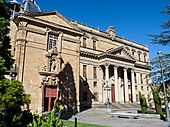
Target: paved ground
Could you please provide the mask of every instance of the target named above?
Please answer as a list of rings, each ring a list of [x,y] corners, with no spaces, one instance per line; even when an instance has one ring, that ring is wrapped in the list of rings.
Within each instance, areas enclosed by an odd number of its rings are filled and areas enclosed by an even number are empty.
[[[82,112],[76,115],[78,122],[89,123],[100,125],[104,125],[112,127],[170,127],[170,122],[166,122],[162,120],[158,119],[141,119],[143,118],[137,119],[120,118],[114,118],[110,116],[110,113],[105,110],[101,110],[93,108]],[[74,116],[69,120],[74,121],[75,116]]]

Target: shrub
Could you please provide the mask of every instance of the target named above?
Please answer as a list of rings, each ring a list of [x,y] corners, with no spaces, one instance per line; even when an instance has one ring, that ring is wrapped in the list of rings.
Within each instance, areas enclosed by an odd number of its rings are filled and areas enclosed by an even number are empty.
[[[143,113],[147,113],[147,102],[145,96],[141,95],[141,92],[139,92],[139,97],[140,101],[141,111]]]
[[[30,124],[26,127],[62,127],[63,123],[61,119],[61,115],[63,108],[63,107],[61,104],[58,108],[58,116],[56,117],[57,110],[56,101],[55,99],[53,108],[50,113],[47,117],[48,118],[43,117],[40,113],[37,117],[34,113],[33,115],[33,119],[31,123],[28,123]]]
[[[157,90],[153,90],[155,89],[151,86],[150,87],[152,91],[153,97],[153,98],[155,105],[155,107],[156,113],[162,115],[163,114],[162,109],[161,99]]]

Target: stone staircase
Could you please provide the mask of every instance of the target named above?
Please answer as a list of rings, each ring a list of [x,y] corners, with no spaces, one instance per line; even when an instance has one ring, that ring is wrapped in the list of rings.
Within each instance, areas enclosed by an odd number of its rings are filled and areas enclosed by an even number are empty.
[[[118,103],[113,103],[115,104],[103,105],[95,105],[92,107],[97,108],[102,110],[103,108],[103,110],[105,109],[109,109],[112,111],[110,112],[124,111],[131,112],[132,111],[133,112],[139,110],[140,110],[140,105],[137,103],[122,103],[124,104]]]

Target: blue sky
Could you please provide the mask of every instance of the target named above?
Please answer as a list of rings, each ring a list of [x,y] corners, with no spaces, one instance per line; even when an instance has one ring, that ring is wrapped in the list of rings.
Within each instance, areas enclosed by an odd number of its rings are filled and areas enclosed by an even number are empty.
[[[161,32],[162,30],[159,26],[161,23],[168,20],[168,15],[162,14],[159,13],[164,9],[165,5],[170,5],[170,0],[104,0],[87,0],[83,1],[77,0],[36,0],[37,3],[43,12],[44,11],[56,10],[68,19],[74,20],[84,24],[95,28],[99,27],[102,31],[105,31],[108,27],[109,26],[113,25],[118,36],[123,37],[129,40],[148,46],[150,51],[150,59],[151,59],[157,56],[157,51],[161,49],[163,53],[170,53],[170,46],[168,47],[169,46],[154,45],[150,43],[150,37],[146,35],[149,34],[156,34]]]

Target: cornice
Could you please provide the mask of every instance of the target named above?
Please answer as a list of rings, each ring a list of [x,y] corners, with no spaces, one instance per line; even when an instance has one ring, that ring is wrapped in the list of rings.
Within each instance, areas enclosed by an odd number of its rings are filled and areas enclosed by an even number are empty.
[[[143,65],[141,64],[135,63],[135,67],[143,69],[151,70],[151,67],[147,65]]]
[[[123,61],[127,61],[133,63],[137,62],[135,61],[137,60],[130,59],[123,57],[111,54],[108,53],[96,54],[83,51],[81,51],[80,54],[81,57],[84,57],[92,59],[101,60],[106,58],[115,59]]]
[[[29,16],[31,17],[23,15],[19,15],[17,18],[21,21],[29,21],[31,24],[31,22],[35,24],[35,23],[40,26],[47,27],[48,28],[49,27],[61,30],[68,31],[69,33],[73,33],[79,35],[79,36],[83,36],[83,33],[77,29],[71,28],[61,25],[48,21],[41,19],[33,17]]]

